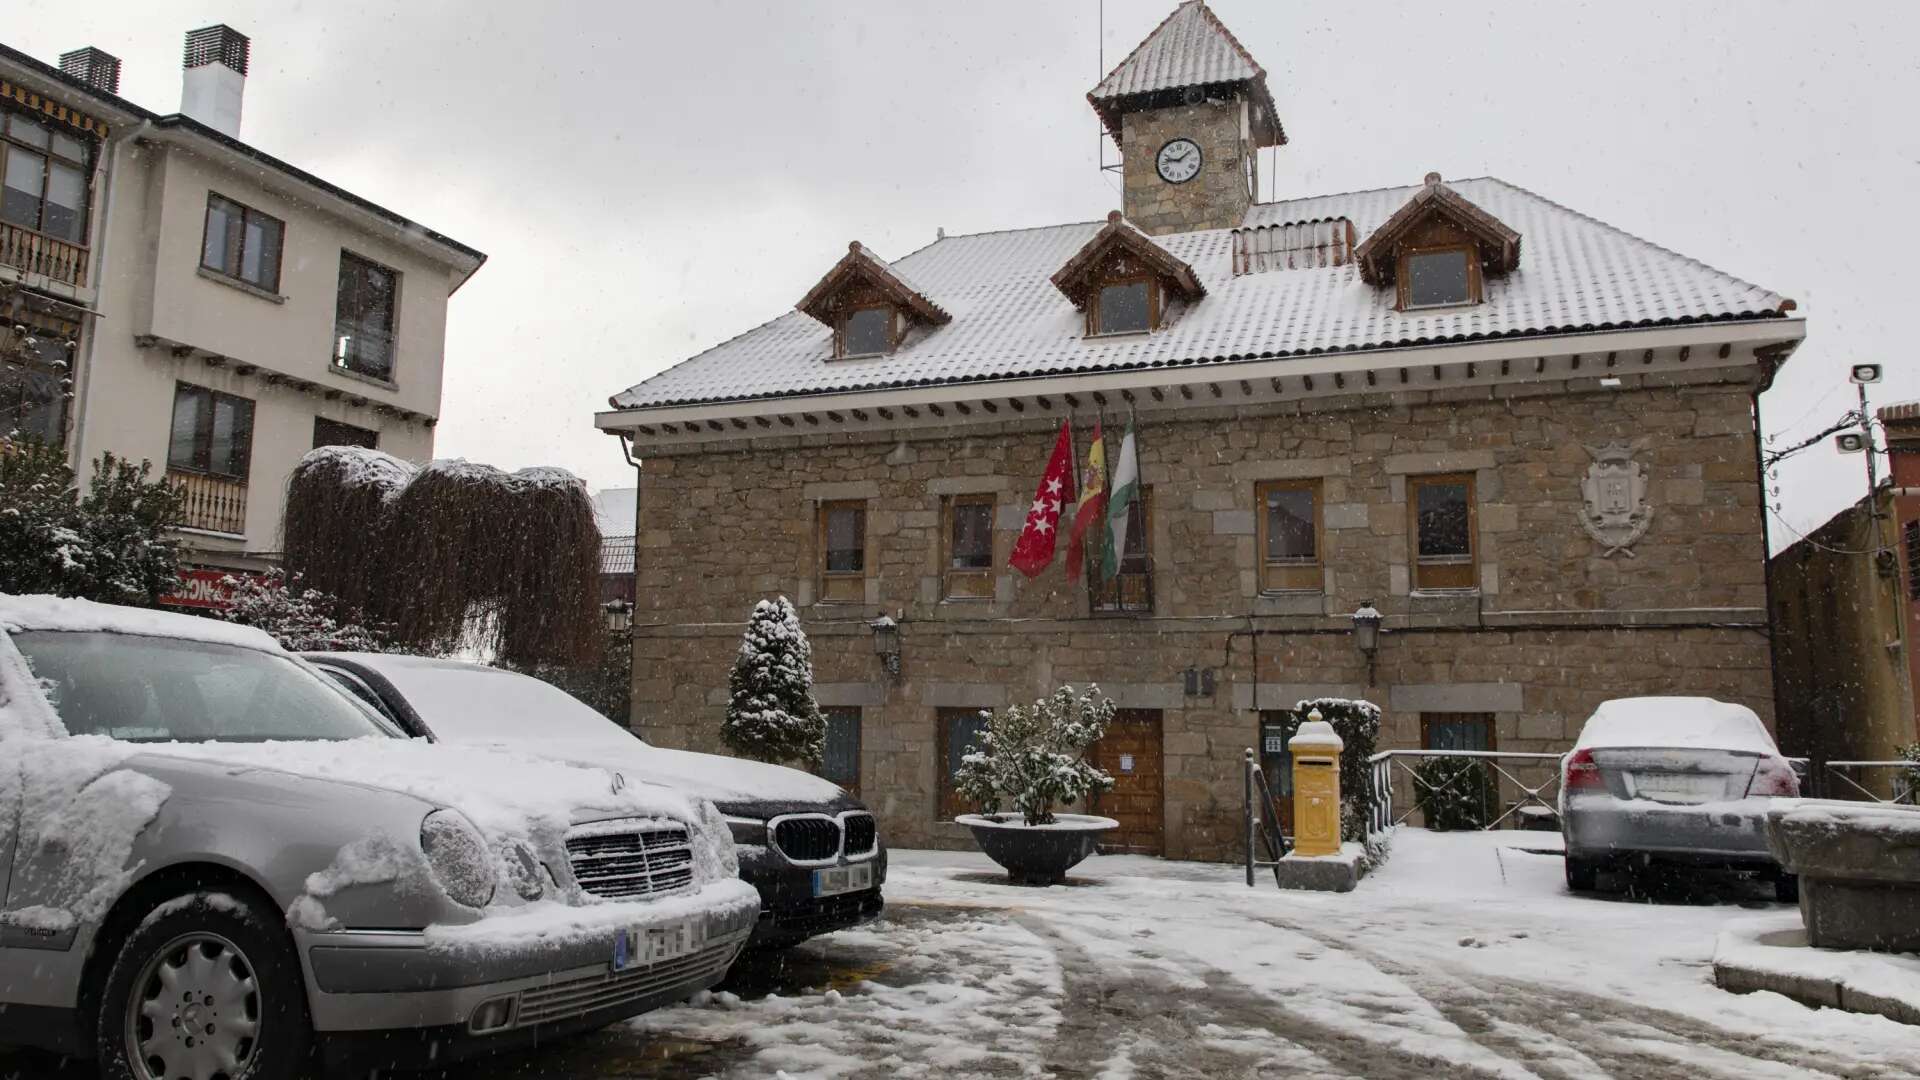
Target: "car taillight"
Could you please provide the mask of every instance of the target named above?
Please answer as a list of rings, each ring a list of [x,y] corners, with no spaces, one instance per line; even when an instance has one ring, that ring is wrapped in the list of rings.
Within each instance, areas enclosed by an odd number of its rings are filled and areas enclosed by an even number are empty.
[[[1752,779],[1747,794],[1751,796],[1780,796],[1797,797],[1800,793],[1798,776],[1789,762],[1782,758],[1773,757],[1761,759]]]
[[[1563,788],[1569,792],[1583,790],[1603,790],[1604,784],[1597,765],[1594,761],[1590,750],[1580,749],[1573,752],[1566,761]]]

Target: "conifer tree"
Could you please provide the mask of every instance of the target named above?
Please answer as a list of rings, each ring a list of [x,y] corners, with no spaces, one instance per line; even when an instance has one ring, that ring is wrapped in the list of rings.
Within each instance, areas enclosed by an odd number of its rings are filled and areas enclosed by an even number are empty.
[[[783,596],[774,601],[758,601],[751,616],[729,678],[730,703],[720,732],[727,747],[742,756],[769,762],[795,761],[817,766],[824,753],[826,722],[813,696],[810,646],[793,605]]]

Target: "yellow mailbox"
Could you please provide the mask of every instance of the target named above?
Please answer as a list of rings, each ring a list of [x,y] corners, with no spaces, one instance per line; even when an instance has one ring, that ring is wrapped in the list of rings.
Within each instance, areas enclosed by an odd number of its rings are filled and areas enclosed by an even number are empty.
[[[1340,851],[1340,799],[1339,764],[1344,742],[1315,709],[1287,744],[1293,761],[1294,817],[1295,835],[1294,854],[1301,856],[1337,855]]]

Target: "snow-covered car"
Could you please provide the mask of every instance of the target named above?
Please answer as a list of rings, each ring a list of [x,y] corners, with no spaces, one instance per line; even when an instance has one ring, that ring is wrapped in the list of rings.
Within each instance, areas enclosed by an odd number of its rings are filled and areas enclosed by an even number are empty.
[[[526,675],[474,664],[391,654],[310,653],[306,657],[410,734],[450,743],[506,746],[574,762],[595,763],[714,802],[725,816],[737,843],[741,876],[761,895],[761,909],[751,945],[775,949],[876,918],[882,912],[887,856],[872,813],[840,786],[796,769],[735,758],[652,746],[557,687]]]
[[[407,737],[260,632],[207,619],[45,597],[0,597],[0,1040],[98,1058],[105,1077],[268,1078],[295,1075],[310,1054],[379,1067],[441,1061],[608,1023],[693,994],[719,981],[745,943],[759,909],[756,894],[741,882],[726,825],[712,805],[610,772],[489,750],[440,747]]]
[[[1744,706],[1702,697],[1644,697],[1606,700],[1585,724],[1571,752],[1563,758],[1560,810],[1566,853],[1566,880],[1572,890],[1593,890],[1600,871],[1644,861],[1751,870],[1771,875],[1781,900],[1795,898],[1798,881],[1783,871],[1768,849],[1765,821],[1771,798],[1798,796],[1799,778],[1755,713]]]

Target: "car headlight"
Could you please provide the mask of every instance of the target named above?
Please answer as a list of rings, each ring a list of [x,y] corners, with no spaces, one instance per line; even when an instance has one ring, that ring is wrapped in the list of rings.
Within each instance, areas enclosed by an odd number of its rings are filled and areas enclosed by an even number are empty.
[[[766,846],[768,842],[767,821],[762,819],[726,815],[724,819],[729,828],[735,843],[741,845]]]
[[[450,810],[436,810],[422,821],[420,841],[434,875],[449,898],[467,907],[481,908],[490,903],[494,894],[496,877],[486,846],[476,830],[462,815]]]

